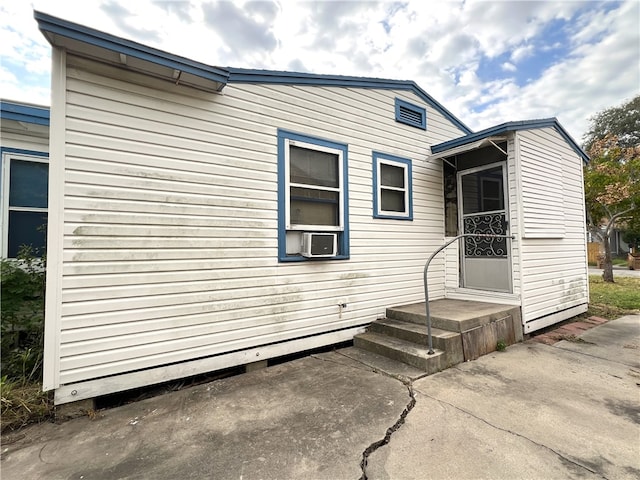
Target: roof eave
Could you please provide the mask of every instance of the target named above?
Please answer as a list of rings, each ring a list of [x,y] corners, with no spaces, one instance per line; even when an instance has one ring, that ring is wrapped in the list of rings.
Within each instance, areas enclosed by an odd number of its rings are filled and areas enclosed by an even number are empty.
[[[442,105],[417,85],[414,81],[386,79],[380,78],[334,75],[281,71],[248,69],[227,67],[230,74],[228,83],[270,84],[331,86],[357,88],[371,88],[391,90],[402,90],[411,91],[446,118],[458,128],[467,134],[471,134],[472,130]]]
[[[52,16],[38,11],[34,11],[34,16],[42,33],[52,46],[65,48],[78,55],[117,65],[119,67],[137,71],[167,80],[173,83],[182,83],[202,90],[219,92],[223,89],[230,75],[227,70],[211,66],[169,53]],[[126,63],[128,57],[135,59],[135,67]]]
[[[438,144],[431,147],[432,154],[440,154],[457,147],[490,137],[522,130],[527,130],[550,127],[555,129],[581,158],[585,163],[589,163],[589,157],[584,151],[566,131],[554,116],[553,118],[540,119],[525,121],[514,121],[501,124],[461,137]],[[437,155],[442,158],[445,155]]]
[[[5,120],[12,120],[20,122],[40,125],[49,126],[50,122],[50,116],[48,108],[1,100],[0,101],[0,119]]]

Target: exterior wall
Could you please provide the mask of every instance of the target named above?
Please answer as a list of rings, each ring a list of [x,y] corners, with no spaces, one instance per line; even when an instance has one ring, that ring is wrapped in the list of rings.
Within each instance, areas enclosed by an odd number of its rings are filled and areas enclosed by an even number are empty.
[[[229,84],[222,94],[206,94],[73,57],[57,54],[61,61],[54,68],[54,95],[66,96],[66,103],[51,115],[64,115],[64,144],[59,146],[52,177],[65,178],[56,205],[61,219],[58,230],[50,228],[50,239],[61,245],[49,277],[47,325],[48,364],[45,368],[45,389],[72,384],[77,400],[90,395],[77,386],[78,382],[152,368],[365,325],[382,315],[386,307],[423,300],[422,271],[427,255],[443,242],[442,162],[427,162],[428,146],[463,134],[456,127],[411,92],[337,87]],[[277,247],[277,132],[278,128],[348,144],[350,260],[279,263]],[[413,164],[413,222],[372,218],[372,151],[410,158]],[[394,113],[395,97],[427,108],[427,131],[396,123]],[[444,296],[444,261],[430,268],[431,298]],[[155,381],[131,374],[128,388]],[[313,347],[315,343],[297,340],[297,350]],[[91,395],[106,393],[107,386],[92,390]]]
[[[521,197],[519,217],[522,223],[517,227],[520,233],[522,252],[522,273],[521,277],[523,322],[527,333],[570,317],[586,310],[588,301],[588,281],[585,215],[582,169],[584,163],[553,128],[516,132],[516,147],[518,151],[520,177],[518,188]]]
[[[18,122],[2,120],[1,142],[0,147],[10,149],[23,150],[27,151],[48,153],[49,149],[49,144],[48,127],[39,125],[27,125],[26,128],[19,125]]]

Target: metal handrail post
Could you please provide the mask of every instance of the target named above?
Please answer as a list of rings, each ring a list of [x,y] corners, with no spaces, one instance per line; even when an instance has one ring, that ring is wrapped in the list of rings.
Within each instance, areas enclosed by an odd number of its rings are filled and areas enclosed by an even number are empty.
[[[431,326],[431,318],[430,314],[428,290],[427,273],[429,265],[435,256],[451,244],[462,238],[469,237],[500,238],[506,238],[513,239],[516,237],[512,235],[482,234],[462,234],[455,237],[438,248],[433,253],[428,259],[424,267],[423,276],[425,295],[425,305],[427,321],[428,349],[428,354],[431,355],[435,353],[433,349]]]

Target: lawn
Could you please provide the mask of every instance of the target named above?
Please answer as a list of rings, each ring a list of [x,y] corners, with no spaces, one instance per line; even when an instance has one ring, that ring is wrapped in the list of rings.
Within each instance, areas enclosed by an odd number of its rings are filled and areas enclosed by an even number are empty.
[[[614,271],[615,283],[605,283],[600,276],[595,275],[591,275],[589,279],[590,291],[590,306],[587,315],[595,315],[610,319],[613,319],[626,314],[640,313],[640,278],[635,278],[616,276]]]

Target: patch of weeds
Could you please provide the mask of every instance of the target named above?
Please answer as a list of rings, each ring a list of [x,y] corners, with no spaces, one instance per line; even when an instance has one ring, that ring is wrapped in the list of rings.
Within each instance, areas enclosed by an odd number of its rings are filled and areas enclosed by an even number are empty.
[[[53,403],[52,396],[46,392],[42,392],[40,383],[32,383],[22,384],[18,381],[9,381],[5,375],[0,380],[0,428],[3,433],[8,430],[16,430],[28,424],[42,421],[51,418],[53,414]]]
[[[561,335],[557,336],[558,340],[563,340],[574,343],[595,345],[595,343],[593,342],[586,341],[583,339],[573,334],[569,334],[571,335]]]
[[[496,349],[497,351],[502,352],[506,351],[507,345],[505,341],[501,339],[500,338],[497,342]]]
[[[45,267],[45,257],[39,255],[29,247],[21,247],[17,259],[4,259],[0,261],[1,291],[0,325],[1,329],[0,348],[0,358],[2,373],[1,384],[1,431],[19,428],[29,423],[41,421],[53,415],[53,407],[50,395],[42,392],[41,380],[42,376],[44,329]]]

